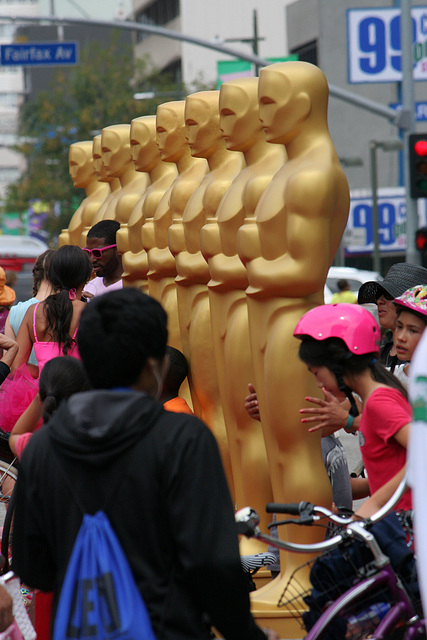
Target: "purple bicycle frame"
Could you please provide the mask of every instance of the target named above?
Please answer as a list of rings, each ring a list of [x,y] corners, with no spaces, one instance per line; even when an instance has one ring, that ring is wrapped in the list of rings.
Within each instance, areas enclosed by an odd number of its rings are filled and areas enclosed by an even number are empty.
[[[334,618],[341,613],[345,612],[346,607],[354,602],[357,598],[378,588],[384,586],[388,587],[395,602],[378,625],[372,637],[376,640],[387,640],[399,620],[408,621],[416,616],[413,606],[403,586],[390,565],[386,565],[376,574],[360,581],[345,592],[326,609],[305,637],[305,640],[314,640],[319,637]],[[419,630],[426,631],[425,621],[418,619],[408,628],[405,635],[405,640],[410,640],[419,637]]]

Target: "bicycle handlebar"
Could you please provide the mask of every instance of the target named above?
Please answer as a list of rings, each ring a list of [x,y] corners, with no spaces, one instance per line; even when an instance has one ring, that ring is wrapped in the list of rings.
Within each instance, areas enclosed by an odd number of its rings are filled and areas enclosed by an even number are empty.
[[[301,514],[314,516],[320,514],[328,517],[334,522],[343,524],[352,522],[352,518],[348,518],[334,515],[332,511],[324,507],[320,507],[306,501],[302,501],[298,503],[268,503],[266,506],[266,513],[279,513],[291,515],[301,515]],[[405,475],[396,490],[387,503],[368,519],[373,523],[377,522],[390,512],[400,499],[404,493],[407,487],[407,480]]]
[[[269,503],[269,507],[281,507],[276,512],[295,514],[309,516],[300,524],[307,524],[320,519],[319,514],[326,516],[332,521],[346,526],[345,533],[339,533],[331,538],[318,543],[308,544],[300,544],[281,540],[262,533],[258,526],[260,520],[258,514],[248,506],[236,513],[236,520],[241,528],[241,532],[248,537],[254,537],[279,548],[299,553],[319,552],[334,548],[341,544],[345,536],[354,536],[365,541],[371,549],[378,566],[383,563],[385,558],[374,537],[365,527],[365,523],[375,523],[380,520],[391,511],[406,490],[406,474],[395,492],[388,502],[371,517],[363,521],[355,521],[351,518],[343,518],[332,513],[329,509],[313,505],[307,502],[284,504]],[[245,529],[243,532],[243,524]]]
[[[267,503],[266,508],[266,513],[280,513],[292,515],[299,515],[309,507],[315,507],[311,503],[304,501],[299,502],[301,503]]]

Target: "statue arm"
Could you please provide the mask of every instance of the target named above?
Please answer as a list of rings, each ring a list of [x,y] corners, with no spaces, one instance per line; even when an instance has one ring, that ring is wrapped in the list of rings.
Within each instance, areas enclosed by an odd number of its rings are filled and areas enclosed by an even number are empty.
[[[211,277],[210,287],[219,287],[222,283],[226,284],[227,288],[246,288],[248,284],[247,272],[238,255],[228,256],[221,253],[209,259],[209,266]]]
[[[210,286],[216,287],[223,283],[228,283],[230,287],[246,288],[247,284],[247,279],[246,270],[236,252],[234,255],[225,255],[223,251],[218,220],[215,218],[210,218],[202,229],[200,239],[201,247],[204,258],[208,261],[211,278]]]
[[[179,276],[200,282],[208,282],[209,278],[209,268],[201,252],[191,253],[187,251],[183,251],[176,256],[176,265]]]
[[[170,251],[168,247],[162,248],[154,247],[148,251],[148,260],[150,271],[154,271],[159,274],[170,275],[176,275],[176,271],[175,260]]]
[[[130,252],[132,251],[127,252],[122,256],[124,271],[137,271],[141,273],[148,273],[148,260],[147,253],[143,250],[136,253]]]
[[[315,293],[323,289],[330,263],[330,253],[333,188],[324,175],[314,176],[309,174],[289,181],[285,194],[286,212],[286,226],[284,230],[286,239],[286,252],[273,259],[265,259],[261,253],[246,264],[250,286],[256,290],[278,291],[281,296],[301,297]]]

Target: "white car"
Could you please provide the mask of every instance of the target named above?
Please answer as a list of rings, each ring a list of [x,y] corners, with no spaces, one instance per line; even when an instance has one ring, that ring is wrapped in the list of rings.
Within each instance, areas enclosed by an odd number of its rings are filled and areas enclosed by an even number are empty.
[[[332,267],[329,269],[324,292],[325,304],[330,303],[334,293],[338,292],[337,282],[342,279],[348,280],[350,286],[350,290],[357,296],[360,286],[366,282],[371,281],[382,281],[383,277],[378,272],[366,270],[362,270],[351,267]]]

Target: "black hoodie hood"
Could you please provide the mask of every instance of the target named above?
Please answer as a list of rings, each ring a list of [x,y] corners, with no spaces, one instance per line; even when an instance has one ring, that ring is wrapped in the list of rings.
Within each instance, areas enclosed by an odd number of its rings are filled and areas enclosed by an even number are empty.
[[[49,437],[54,443],[56,451],[67,458],[96,466],[102,466],[134,445],[139,438],[153,427],[163,410],[163,406],[147,394],[135,391],[96,390],[76,394],[62,404],[47,426]]]

